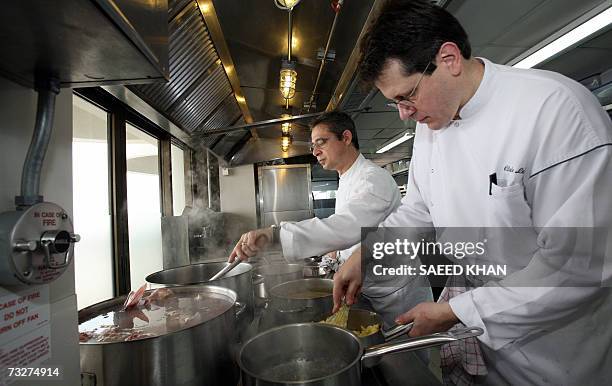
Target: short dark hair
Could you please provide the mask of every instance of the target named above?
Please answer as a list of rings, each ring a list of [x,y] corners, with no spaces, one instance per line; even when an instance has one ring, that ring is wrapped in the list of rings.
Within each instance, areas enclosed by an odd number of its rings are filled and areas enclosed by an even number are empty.
[[[360,76],[363,83],[370,86],[374,83],[384,70],[389,59],[395,59],[399,60],[406,75],[410,75],[416,72],[423,72],[428,63],[432,62],[443,43],[452,42],[456,44],[460,50],[463,57],[468,60],[471,56],[471,48],[467,34],[457,19],[446,10],[427,1],[421,0],[388,0],[383,6],[378,17],[372,24],[362,40],[360,47],[361,54],[360,65]],[[435,66],[430,65],[428,69],[429,75],[435,70]]]
[[[342,135],[346,129],[352,133],[352,144],[358,151],[359,147],[358,139],[353,119],[346,113],[338,111],[330,111],[322,114],[313,119],[309,124],[309,128],[312,130],[316,125],[324,124],[328,130],[336,135],[338,139],[342,139]]]

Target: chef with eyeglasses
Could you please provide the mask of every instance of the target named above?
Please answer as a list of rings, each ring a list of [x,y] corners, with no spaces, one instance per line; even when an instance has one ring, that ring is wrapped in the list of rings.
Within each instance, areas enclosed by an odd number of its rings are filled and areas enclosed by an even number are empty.
[[[472,346],[463,345],[447,352],[442,346],[441,361],[445,384],[542,385],[609,384],[612,375],[612,122],[597,100],[583,85],[555,72],[507,67],[472,55],[468,37],[459,22],[447,11],[426,1],[395,0],[387,2],[361,42],[360,79],[374,86],[391,101],[402,119],[417,120],[407,191],[400,207],[380,224],[381,228],[428,226],[438,230],[448,227],[481,227],[486,233],[498,229],[524,233],[520,243],[509,243],[500,249],[499,259],[517,268],[506,277],[479,285],[445,288],[446,301],[422,303],[398,316],[398,323],[413,322],[411,337],[449,330],[459,323],[484,329]],[[356,250],[334,277],[334,299],[337,309],[343,297],[352,303],[361,283],[361,252]]]
[[[279,226],[264,228],[248,232],[242,235],[230,255],[229,262],[237,258],[246,260],[274,244],[280,245],[285,259],[290,262],[300,261],[301,258],[333,252],[342,264],[359,245],[362,227],[375,227],[399,206],[401,197],[396,182],[388,172],[365,158],[360,152],[354,122],[348,114],[336,111],[322,114],[311,122],[312,153],[324,169],[337,171],[339,175],[339,185],[336,197],[335,213],[327,218],[312,218],[297,222],[283,222]],[[359,306],[361,308],[368,308],[380,314],[388,327],[394,325],[395,318],[407,308],[424,301],[429,301],[433,299],[430,285],[426,277],[400,277],[389,278],[383,283],[377,282],[375,286],[365,283]]]

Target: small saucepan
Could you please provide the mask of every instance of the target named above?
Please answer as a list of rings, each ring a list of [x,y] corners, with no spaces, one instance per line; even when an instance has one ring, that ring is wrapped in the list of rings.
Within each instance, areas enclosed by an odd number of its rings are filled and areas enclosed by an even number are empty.
[[[307,322],[314,322],[322,320],[331,315],[333,307],[333,280],[329,279],[311,278],[291,281],[280,284],[271,289],[269,294],[270,298],[270,309],[277,325]]]
[[[280,284],[290,281],[301,279],[304,275],[304,268],[302,264],[270,264],[260,266],[253,270],[253,281],[255,297],[258,299],[265,301],[269,300],[269,293],[272,288]]]
[[[239,351],[238,362],[241,369],[243,386],[281,386],[285,385],[316,386],[345,386],[349,385],[360,386],[362,365],[366,365],[368,361],[387,354],[437,346],[482,334],[483,329],[471,327],[451,332],[439,333],[400,341],[396,343],[386,343],[365,349],[356,335],[349,331],[335,326],[318,323],[300,323],[281,326],[260,333],[245,343]]]

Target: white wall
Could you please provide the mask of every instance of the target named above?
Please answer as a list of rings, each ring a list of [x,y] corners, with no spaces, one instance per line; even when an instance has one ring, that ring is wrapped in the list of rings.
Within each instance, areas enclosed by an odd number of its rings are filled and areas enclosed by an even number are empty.
[[[35,122],[37,101],[37,94],[32,90],[24,88],[0,77],[0,212],[14,210],[14,197],[20,193],[20,182],[22,167],[31,138]],[[32,380],[13,383],[17,385],[80,385],[79,353],[78,342],[77,309],[74,285],[74,270],[72,266],[58,279],[50,285],[51,339],[51,359],[43,363],[48,366],[63,366],[63,381],[52,381],[48,379],[38,382]],[[59,205],[72,215],[72,90],[62,90],[56,101],[56,106],[53,133],[44,162],[40,187],[45,200]],[[0,297],[7,295],[16,289],[0,288]]]
[[[244,165],[238,167],[230,168],[230,176],[224,176],[221,167],[219,171],[220,199],[221,212],[229,214],[226,224],[226,229],[233,234],[228,235],[231,240],[236,238],[236,232],[239,238],[239,232],[255,229],[257,226],[256,201],[254,171],[254,165]]]

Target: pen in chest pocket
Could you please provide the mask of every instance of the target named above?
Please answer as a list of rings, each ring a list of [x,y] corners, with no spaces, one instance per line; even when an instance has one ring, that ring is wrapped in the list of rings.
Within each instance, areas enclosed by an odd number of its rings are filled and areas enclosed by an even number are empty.
[[[497,177],[496,173],[493,173],[489,175],[489,195],[492,195],[492,188],[493,184],[497,185]]]

